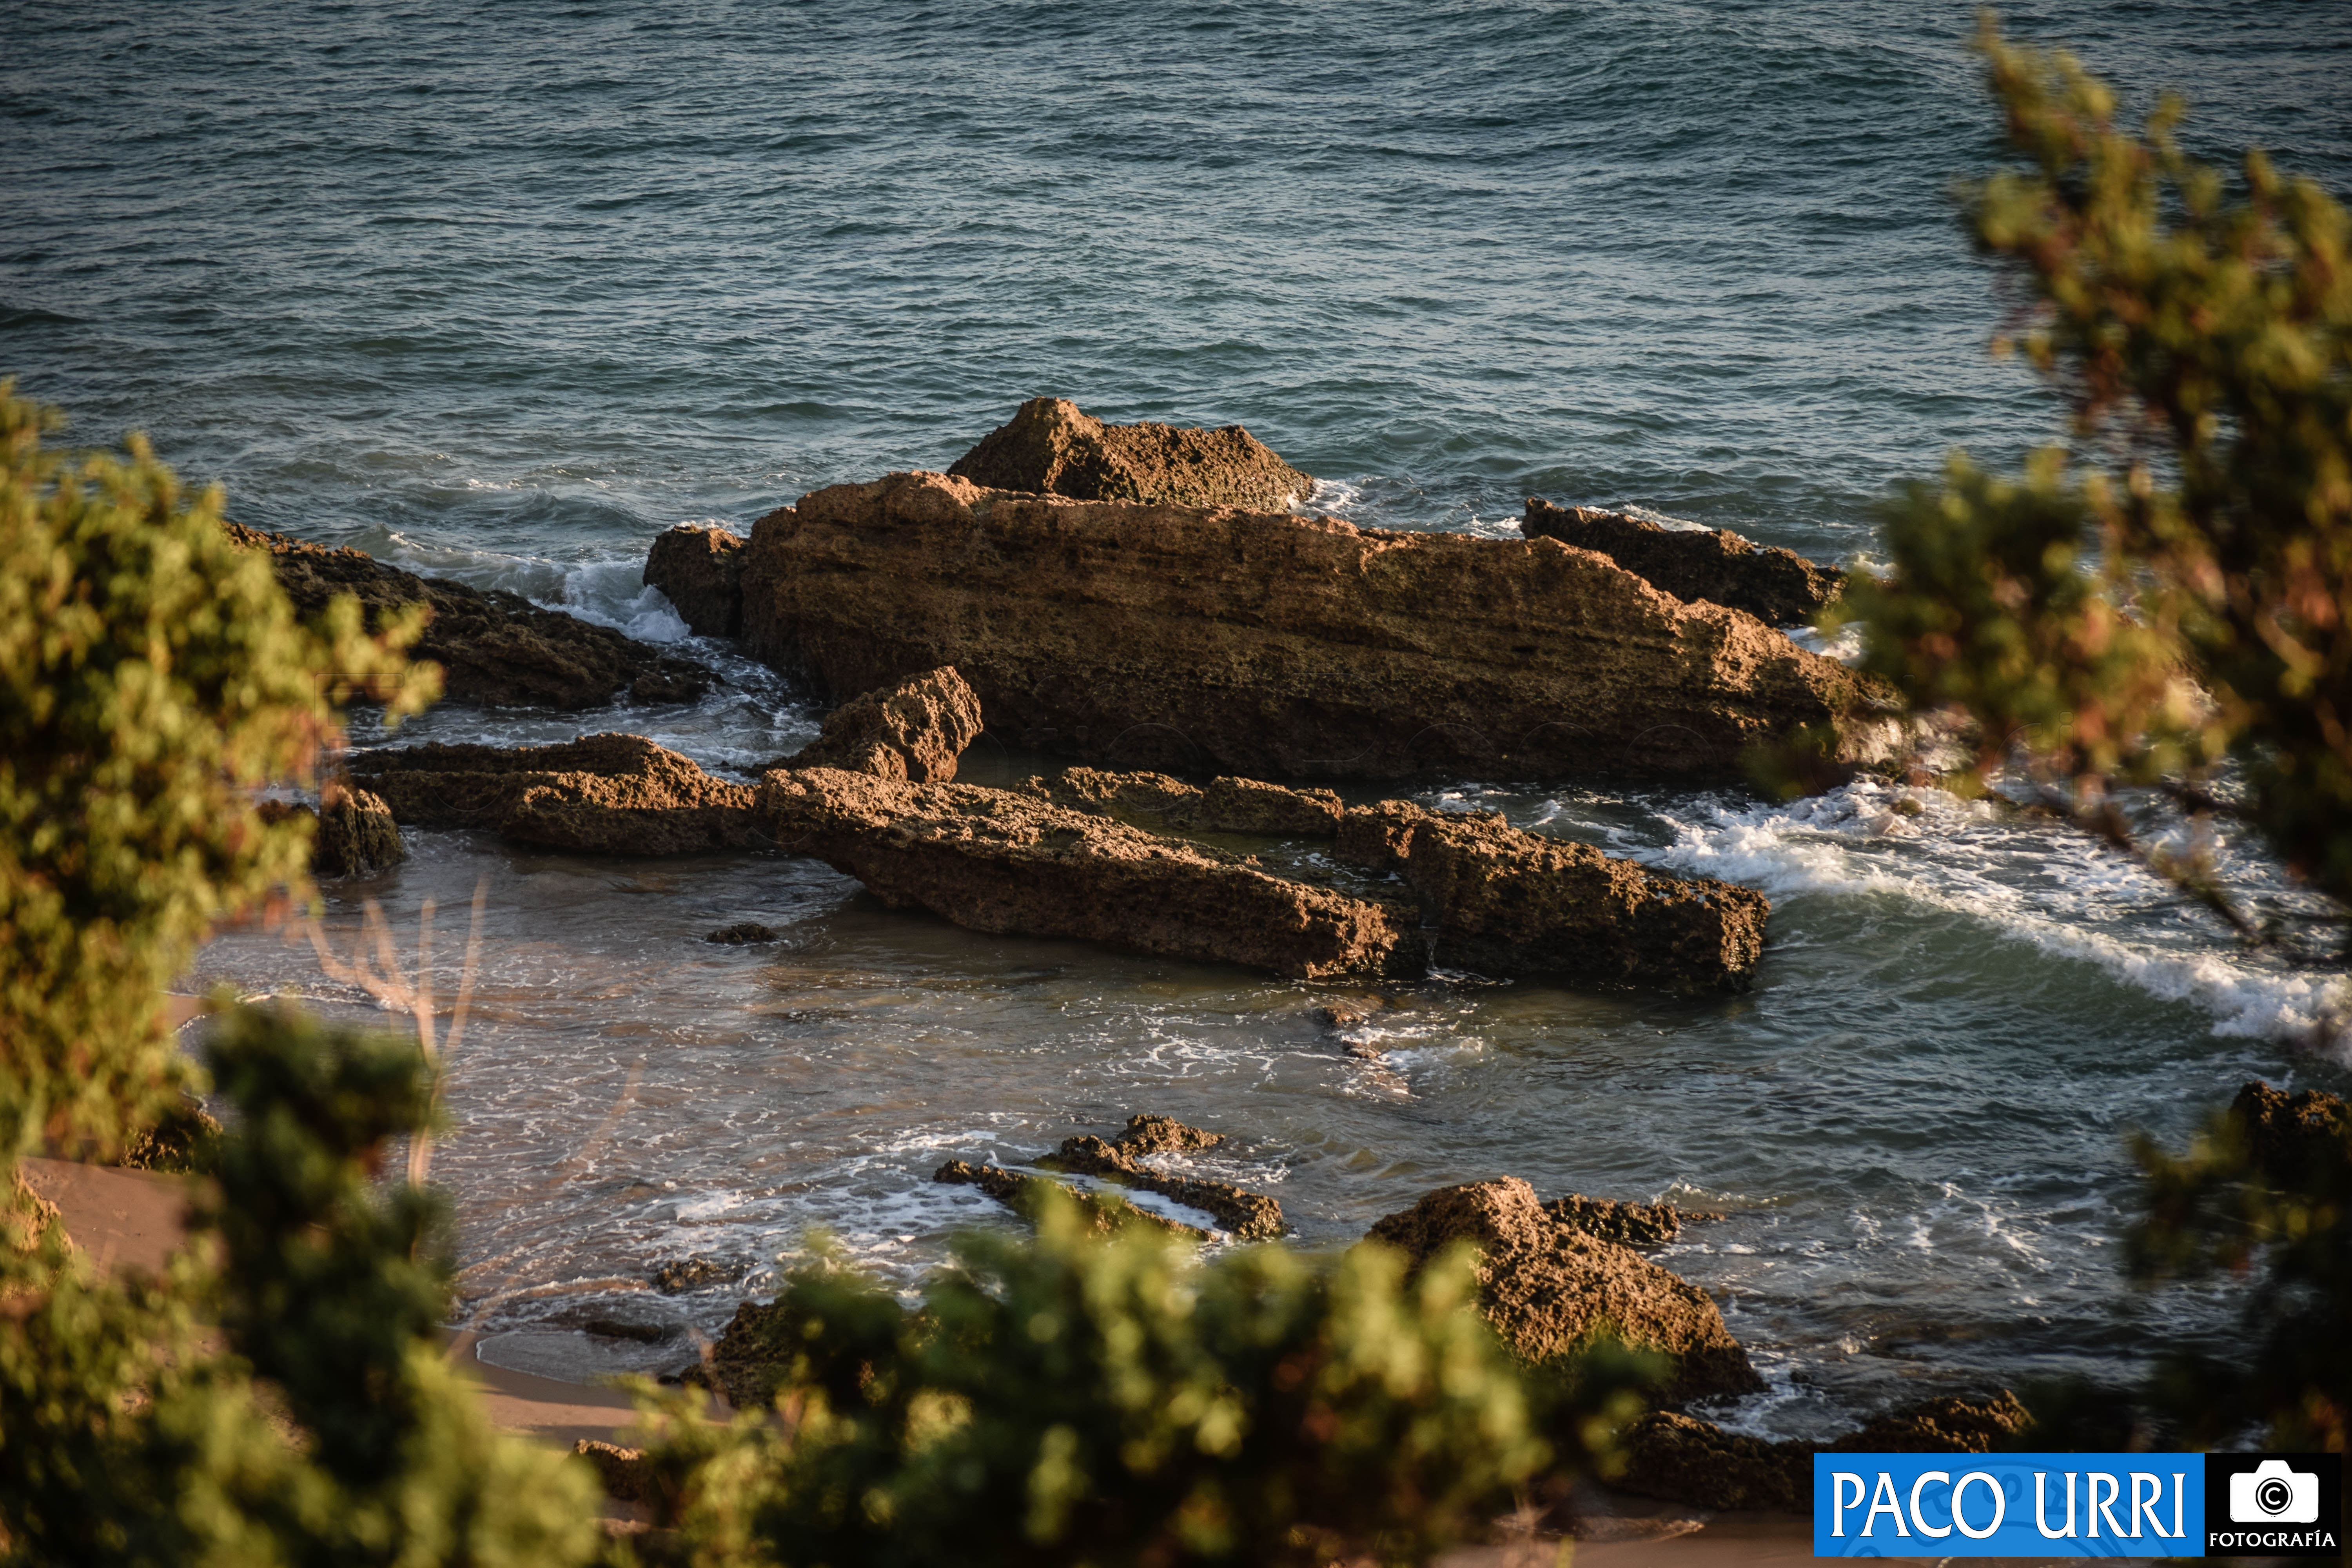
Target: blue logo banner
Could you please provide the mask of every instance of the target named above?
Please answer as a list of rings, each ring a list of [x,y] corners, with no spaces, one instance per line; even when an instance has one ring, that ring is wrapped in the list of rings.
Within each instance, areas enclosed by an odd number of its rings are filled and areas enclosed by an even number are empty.
[[[1982,1455],[1855,1453],[1814,1456],[1812,1515],[1815,1557],[2201,1557],[2207,1553],[2205,1458],[2202,1454],[2029,1453]]]

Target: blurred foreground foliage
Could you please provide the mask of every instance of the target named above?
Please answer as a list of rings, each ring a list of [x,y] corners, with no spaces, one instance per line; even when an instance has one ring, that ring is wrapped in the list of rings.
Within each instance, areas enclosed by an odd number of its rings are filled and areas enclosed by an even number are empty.
[[[254,807],[259,785],[311,777],[321,754],[341,738],[337,707],[362,693],[410,712],[432,696],[437,673],[403,657],[423,626],[415,616],[367,634],[355,599],[338,602],[317,626],[299,623],[262,553],[233,546],[221,527],[218,489],[191,498],[138,436],[121,455],[62,455],[43,440],[62,420],[0,382],[0,1162],[40,1147],[112,1154],[174,1105],[187,1074],[161,1026],[157,994],[184,970],[215,920],[252,909],[282,889],[307,887],[308,824],[268,824]]]
[[[1955,455],[1940,485],[1913,484],[1885,514],[1887,575],[1859,574],[1837,616],[1865,622],[1863,666],[1892,681],[1918,710],[1964,720],[1976,753],[1954,783],[1974,788],[2004,766],[2041,789],[2043,803],[2146,858],[2252,932],[2253,925],[2213,882],[2200,832],[2185,850],[2141,847],[2114,803],[2119,786],[2164,784],[2204,828],[2216,811],[2244,819],[2297,876],[2340,902],[2352,901],[2352,254],[2346,210],[2313,182],[2282,176],[2259,152],[2246,154],[2236,181],[2183,153],[2175,138],[2183,106],[2168,97],[2138,132],[2116,125],[2115,94],[2069,55],[2010,45],[1988,19],[1978,38],[2017,163],[1969,189],[1967,226],[2021,302],[2020,331],[1995,347],[2021,349],[2066,402],[2069,444],[2039,453],[2018,478],[1988,477]],[[2243,784],[2243,801],[2217,801],[2207,785],[2225,759]]]
[[[721,1433],[698,1425],[682,1395],[653,1404],[663,1434],[648,1458],[695,1563],[818,1565],[1324,1563],[1348,1557],[1416,1563],[1510,1509],[1515,1489],[1550,1467],[1590,1465],[1613,1426],[1642,1408],[1633,1388],[1656,1368],[1599,1351],[1574,1384],[1539,1384],[1525,1376],[1476,1308],[1472,1254],[1456,1250],[1408,1280],[1403,1255],[1373,1243],[1318,1260],[1275,1245],[1230,1249],[1204,1264],[1189,1243],[1138,1226],[1104,1238],[1071,1200],[1052,1192],[1039,1206],[1035,1240],[968,1235],[912,1309],[878,1280],[823,1256],[792,1274],[772,1307],[745,1309],[730,1335],[764,1363],[778,1420],[747,1415]]]

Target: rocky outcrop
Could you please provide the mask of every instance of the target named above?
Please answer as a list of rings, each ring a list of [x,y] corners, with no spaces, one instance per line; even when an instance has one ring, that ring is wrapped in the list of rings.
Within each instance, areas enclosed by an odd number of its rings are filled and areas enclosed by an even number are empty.
[[[1747,989],[1761,954],[1769,900],[1760,893],[1719,881],[1670,878],[1580,843],[1526,833],[1490,813],[1433,813],[1402,801],[1349,811],[1339,833],[1337,855],[1357,865],[1400,874],[1421,897],[1425,921],[1439,932],[1433,958],[1450,966],[1498,975],[1557,973],[1584,981],[1737,992]]]
[[[1311,493],[1314,479],[1289,465],[1238,425],[1208,430],[1155,424],[1104,425],[1066,400],[1040,397],[1024,404],[1008,423],[989,434],[949,468],[950,474],[989,489],[1052,494],[1079,500],[1280,510]]]
[[[2014,1394],[2004,1389],[1988,1397],[1938,1397],[1874,1417],[1859,1431],[1825,1444],[1766,1440],[1725,1431],[1711,1423],[1672,1412],[1649,1413],[1619,1435],[1626,1467],[1610,1484],[1617,1490],[1713,1509],[1803,1512],[1811,1507],[1813,1456],[1820,1454],[1887,1452],[1980,1454],[2018,1447],[2033,1423],[2031,1414]]]
[[[720,528],[680,523],[655,538],[641,579],[668,598],[690,629],[698,636],[730,638],[741,635],[741,537]]]
[[[1044,1192],[1072,1190],[1045,1178],[1008,1171],[997,1166],[952,1160],[941,1165],[932,1177],[935,1183],[972,1185],[1025,1217],[1034,1217]],[[1108,1235],[1133,1226],[1142,1226],[1197,1240],[1208,1240],[1210,1232],[1132,1205],[1114,1193],[1072,1193],[1094,1234]]]
[[[826,717],[817,742],[772,766],[789,768],[825,767],[918,783],[946,783],[954,780],[961,753],[979,737],[982,726],[979,700],[953,667],[934,669],[853,699]]]
[[[264,820],[272,823],[301,816],[314,824],[310,867],[314,876],[337,878],[369,874],[399,862],[406,855],[393,813],[382,798],[337,778],[322,786],[320,807],[281,801],[259,802],[257,811]]]
[[[2304,1186],[2329,1165],[2341,1166],[2352,1159],[2352,1113],[2341,1099],[2315,1089],[2291,1095],[2259,1080],[2244,1085],[2232,1101],[2231,1117],[2243,1130],[2252,1163],[2272,1184],[2289,1188]]]
[[[1807,623],[1843,593],[1844,573],[1820,565],[1785,549],[1760,546],[1728,530],[1669,529],[1625,514],[1585,508],[1562,508],[1530,497],[1520,527],[1527,539],[1547,538],[1601,554],[1679,600],[1706,602],[1744,612],[1774,627]]]
[[[764,829],[782,848],[817,857],[858,879],[891,908],[922,907],[972,930],[1096,941],[1135,952],[1244,965],[1296,977],[1417,973],[1424,961],[1415,918],[1407,910],[1269,875],[1242,857],[1154,835],[1099,816],[1057,807],[1031,795],[958,784],[922,784],[818,768],[772,772],[763,777],[756,801]]]
[[[1163,1115],[1141,1113],[1131,1116],[1124,1130],[1112,1141],[1126,1156],[1136,1157],[1162,1152],[1188,1153],[1220,1146],[1225,1142],[1223,1134],[1193,1128]]]
[[[350,763],[353,777],[383,798],[399,822],[422,826],[487,829],[520,842],[592,854],[658,855],[753,847],[766,843],[752,813],[753,789],[711,777],[692,761],[641,737],[607,733],[557,745],[519,748],[441,744],[357,753]]]
[[[1376,873],[1399,875],[1419,897],[1423,930],[1435,931],[1436,962],[1495,975],[1556,975],[1586,983],[1657,985],[1693,991],[1744,991],[1761,955],[1770,901],[1760,893],[1713,879],[1672,878],[1581,844],[1517,829],[1494,812],[1435,813],[1400,800],[1348,809],[1334,794],[1224,778],[1201,789],[1159,773],[1116,773],[1075,767],[1024,784],[1024,793],[1075,809],[1157,824],[1177,831],[1257,833],[1272,837],[1335,837],[1335,858]]]
[[[355,549],[334,549],[229,524],[226,531],[240,545],[269,551],[277,577],[299,614],[315,615],[338,595],[354,595],[372,618],[418,603],[429,607],[431,619],[411,656],[441,665],[445,700],[485,706],[541,706],[574,710],[623,700],[646,703],[685,702],[698,699],[716,679],[709,668],[562,612],[544,609],[514,594],[423,577],[380,563]]]
[[[1591,1236],[1549,1215],[1524,1181],[1507,1178],[1433,1191],[1410,1209],[1386,1217],[1373,1226],[1367,1238],[1400,1247],[1419,1266],[1453,1243],[1466,1241],[1478,1247],[1482,1309],[1507,1344],[1527,1363],[1541,1363],[1577,1352],[1605,1333],[1664,1354],[1674,1368],[1661,1396],[1674,1402],[1758,1390],[1763,1385],[1707,1294],[1625,1247]]]
[[[860,691],[952,664],[978,694],[987,726],[1010,742],[1105,765],[1179,768],[1255,777],[1396,777],[1434,770],[1522,779],[1603,773],[1733,779],[1748,749],[1811,723],[1832,734],[1836,757],[1852,763],[1884,755],[1900,737],[1860,678],[1742,613],[1673,598],[1600,554],[1553,542],[1361,530],[1330,518],[1008,494],[936,474],[904,474],[817,491],[754,525],[743,570],[745,640],[759,656],[836,694]]]

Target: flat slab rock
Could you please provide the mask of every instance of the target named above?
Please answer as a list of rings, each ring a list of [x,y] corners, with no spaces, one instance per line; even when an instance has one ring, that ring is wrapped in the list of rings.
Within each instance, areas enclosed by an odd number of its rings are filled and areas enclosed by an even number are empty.
[[[1639,1419],[1620,1436],[1629,1461],[1622,1474],[1609,1483],[1616,1490],[1720,1510],[1806,1512],[1811,1508],[1813,1457],[1817,1454],[1887,1452],[1980,1454],[2015,1446],[2033,1424],[2032,1415],[2012,1392],[2004,1389],[1989,1396],[1944,1396],[1907,1405],[1870,1420],[1860,1430],[1827,1443],[1772,1441],[1725,1431],[1712,1423],[1675,1412],[1654,1412]]]
[[[1007,1170],[992,1164],[951,1161],[942,1163],[932,1178],[938,1184],[971,1185],[1025,1217],[1034,1218],[1046,1191],[1060,1191],[1078,1199],[1093,1233],[1107,1236],[1137,1226],[1202,1241],[1209,1240],[1211,1232],[1137,1206],[1112,1193],[1080,1193],[1049,1178]]]
[[[1008,423],[986,436],[950,467],[948,473],[990,489],[1054,494],[1073,499],[1280,510],[1312,493],[1314,479],[1287,463],[1238,425],[1212,429],[1153,424],[1108,425],[1066,400],[1041,396],[1024,404]]]
[[[1833,736],[1833,763],[1864,763],[1890,755],[1901,731],[1878,707],[1878,689],[1742,612],[1672,597],[1602,554],[1551,542],[1377,531],[1280,511],[1096,501],[992,489],[945,475],[912,473],[820,490],[757,521],[742,551],[743,638],[754,654],[832,692],[859,692],[948,664],[976,691],[987,726],[1013,743],[1105,766],[1181,769],[1264,778],[1390,778],[1442,772],[1528,778],[1600,774],[1738,778],[1746,752],[1810,725]]]
[[[767,843],[753,810],[753,787],[716,779],[690,760],[636,735],[604,734],[551,746],[510,748],[442,743],[356,753],[349,763],[353,779],[383,798],[399,822],[421,826],[488,829],[512,840],[588,854],[656,855],[757,847]]]
[[[1087,940],[1158,955],[1235,963],[1299,978],[1419,973],[1425,961],[1414,911],[1273,876],[1242,857],[1156,835],[1099,816],[1062,808],[1028,795],[960,784],[924,784],[814,767],[769,773],[758,789],[757,808],[767,835],[784,850],[814,856],[857,879],[891,908],[925,908],[971,930]]]
[[[1528,539],[1546,538],[1600,553],[1676,599],[1718,605],[1746,613],[1774,627],[1808,623],[1843,592],[1845,574],[1781,548],[1760,546],[1728,530],[1671,529],[1620,512],[1556,505],[1529,497],[1520,528]]]
[[[1575,1353],[1605,1331],[1667,1356],[1675,1368],[1663,1397],[1675,1403],[1717,1394],[1752,1392],[1764,1386],[1707,1294],[1624,1246],[1596,1237],[1548,1213],[1526,1182],[1509,1178],[1432,1191],[1410,1209],[1387,1216],[1371,1227],[1367,1238],[1400,1247],[1419,1266],[1457,1241],[1480,1248],[1481,1309],[1516,1354],[1531,1365]]]
[[[376,561],[356,549],[327,547],[226,523],[236,542],[269,552],[275,574],[299,613],[313,616],[338,595],[353,594],[371,615],[421,603],[430,607],[431,619],[411,655],[442,666],[446,700],[488,707],[537,706],[575,710],[623,700],[645,703],[687,702],[699,698],[718,679],[709,668],[559,611],[541,608],[518,595],[419,576]]]

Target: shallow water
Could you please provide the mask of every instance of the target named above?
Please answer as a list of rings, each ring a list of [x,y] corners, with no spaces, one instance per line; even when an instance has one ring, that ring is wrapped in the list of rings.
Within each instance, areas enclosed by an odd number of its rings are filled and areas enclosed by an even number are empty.
[[[1642,509],[1841,560],[1868,552],[1874,500],[1958,444],[2005,463],[2056,428],[2046,395],[1982,351],[2003,305],[1954,230],[1945,192],[1990,156],[1962,5],[1460,5],[803,7],[419,5],[18,6],[0,80],[10,199],[0,209],[0,373],[74,412],[84,440],[142,425],[190,478],[222,479],[237,518],[530,595],[660,640],[685,629],[636,574],[650,536],[677,521],[744,521],[818,485],[948,462],[1026,396],[1051,391],[1110,417],[1241,423],[1326,481],[1315,503],[1364,523],[1510,534],[1522,496]],[[1759,1431],[1827,1431],[1897,1397],[2072,1370],[2116,1380],[2158,1339],[2227,1337],[2225,1300],[2132,1295],[2116,1269],[2134,1128],[2176,1142],[2246,1077],[2347,1089],[2346,1066],[2299,1048],[2330,974],[2235,950],[2206,917],[2082,841],[1934,795],[1912,816],[1872,786],[1781,809],[1727,795],[1538,790],[1469,780],[1423,795],[1767,890],[1777,907],[1756,991],[1710,1003],[1445,978],[1357,1031],[1384,1059],[1360,1061],[1308,1018],[1316,988],[1066,944],[988,938],[881,908],[824,867],[761,857],[601,864],[426,832],[401,870],[330,892],[326,923],[348,947],[366,897],[406,931],[433,899],[446,996],[475,886],[487,878],[487,957],[436,1169],[458,1200],[469,1299],[504,1360],[562,1372],[676,1363],[692,1348],[574,1332],[599,1315],[716,1329],[749,1282],[672,1300],[642,1288],[653,1264],[703,1254],[760,1268],[814,1224],[911,1278],[986,1201],[926,1180],[945,1158],[1024,1155],[1150,1109],[1232,1133],[1205,1168],[1277,1193],[1305,1242],[1338,1244],[1437,1183],[1513,1173],[1539,1187],[1721,1207],[1664,1258],[1715,1292],[1775,1386],[1728,1415]],[[2018,31],[2072,41],[2133,95],[2187,84],[2199,148],[2266,144],[2287,167],[2352,184],[2352,19],[2333,5],[2012,7]],[[699,643],[733,682],[695,708],[581,716],[434,712],[405,734],[529,742],[624,727],[737,769],[804,741],[815,718],[778,679]],[[199,977],[354,1002],[274,933],[241,931],[206,951]],[[776,947],[718,949],[701,933],[748,918],[785,932]],[[967,776],[1008,783],[1036,763],[983,742]]]

